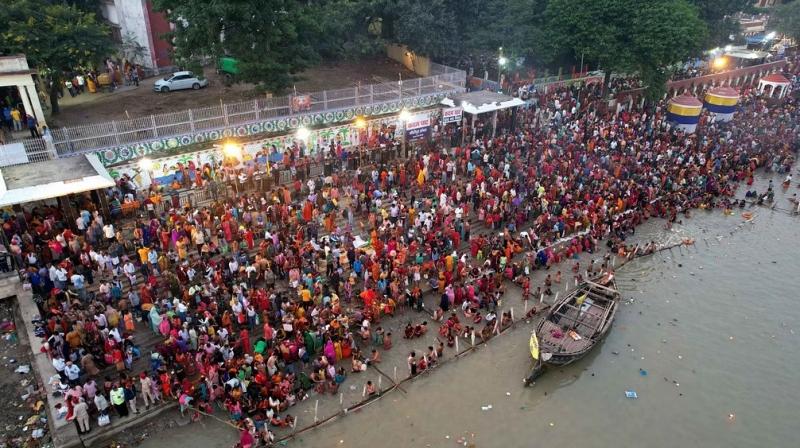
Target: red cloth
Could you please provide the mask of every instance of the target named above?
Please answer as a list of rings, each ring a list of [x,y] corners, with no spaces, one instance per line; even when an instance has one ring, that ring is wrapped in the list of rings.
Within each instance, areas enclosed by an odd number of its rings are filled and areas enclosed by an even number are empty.
[[[240,444],[242,448],[251,448],[254,442],[253,436],[250,433],[250,432],[245,429],[246,430],[242,430],[240,437]]]

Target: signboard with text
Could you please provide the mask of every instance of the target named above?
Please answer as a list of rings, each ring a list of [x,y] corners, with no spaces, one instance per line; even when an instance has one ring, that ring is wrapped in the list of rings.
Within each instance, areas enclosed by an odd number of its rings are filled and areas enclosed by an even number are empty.
[[[442,124],[456,123],[460,123],[462,118],[463,113],[463,109],[460,107],[455,107],[451,108],[446,108],[442,110]]]
[[[406,140],[417,140],[425,138],[429,136],[431,129],[431,123],[430,114],[424,114],[412,115],[406,123]]]

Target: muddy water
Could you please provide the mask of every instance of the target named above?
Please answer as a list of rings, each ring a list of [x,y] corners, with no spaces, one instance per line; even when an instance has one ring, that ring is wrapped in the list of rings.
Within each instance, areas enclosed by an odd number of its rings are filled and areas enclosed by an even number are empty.
[[[394,393],[358,412],[299,437],[288,445],[319,447],[450,447],[465,443],[480,447],[518,446],[647,447],[701,446],[706,447],[797,447],[796,412],[800,398],[800,312],[797,295],[800,284],[800,217],[757,207],[754,222],[744,224],[737,209],[734,216],[725,217],[720,211],[700,212],[670,232],[654,221],[637,232],[636,238],[674,241],[686,235],[697,239],[696,247],[676,249],[630,263],[618,271],[618,284],[626,301],[618,314],[616,324],[606,341],[584,360],[563,369],[550,371],[532,388],[523,388],[520,381],[531,364],[526,350],[528,327],[521,326],[456,362],[441,366],[436,372],[404,386],[408,394]],[[209,421],[158,434],[142,446],[230,446],[237,436],[219,424]],[[626,399],[625,390],[636,390],[639,399]],[[779,190],[778,209],[789,206]]]

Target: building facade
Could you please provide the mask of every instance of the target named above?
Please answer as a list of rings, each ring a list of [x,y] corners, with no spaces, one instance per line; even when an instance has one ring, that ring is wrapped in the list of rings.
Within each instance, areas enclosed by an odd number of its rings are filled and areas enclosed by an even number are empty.
[[[165,33],[171,31],[171,26],[163,13],[154,11],[150,0],[105,0],[102,5],[102,13],[112,28],[112,35],[114,39],[133,62],[155,71],[172,66],[170,55],[171,45],[164,37]]]

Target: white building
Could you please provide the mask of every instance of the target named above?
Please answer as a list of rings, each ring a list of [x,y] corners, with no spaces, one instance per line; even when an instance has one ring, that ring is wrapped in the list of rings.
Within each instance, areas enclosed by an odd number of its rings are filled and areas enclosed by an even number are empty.
[[[37,73],[35,70],[30,70],[25,55],[14,55],[10,56],[0,56],[0,87],[10,88],[16,90],[16,95],[13,94],[7,95],[20,101],[23,106],[25,113],[35,117],[40,126],[46,126],[46,123],[32,75]]]
[[[116,42],[122,46],[123,50],[133,62],[154,70],[164,67],[172,67],[170,56],[171,45],[162,36],[171,30],[171,26],[162,13],[154,11],[150,0],[105,0],[101,6],[103,15],[112,28],[112,36]]]

